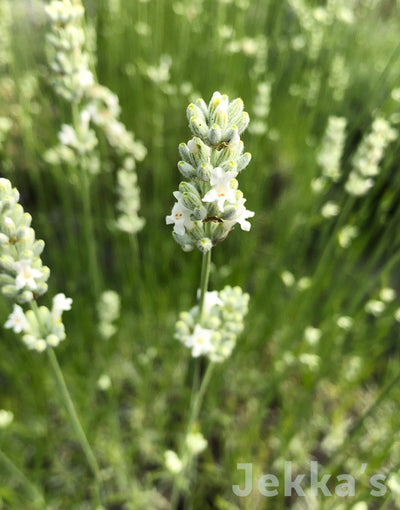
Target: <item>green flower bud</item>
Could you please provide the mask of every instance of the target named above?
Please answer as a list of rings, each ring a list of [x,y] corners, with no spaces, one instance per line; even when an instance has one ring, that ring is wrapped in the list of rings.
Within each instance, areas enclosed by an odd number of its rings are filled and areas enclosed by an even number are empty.
[[[198,206],[193,209],[191,217],[194,221],[197,221],[205,219],[207,216],[207,209],[202,205],[200,206]]]
[[[207,238],[201,238],[196,244],[197,248],[201,251],[203,252],[207,252],[211,250],[212,246],[212,242],[211,239]]]
[[[231,221],[229,220],[234,220],[237,214],[238,208],[239,207],[235,204],[231,205],[229,205],[224,208],[224,212],[221,214],[221,218],[224,220]]]
[[[249,163],[250,163],[252,155],[248,152],[247,152],[241,156],[237,161],[237,171],[239,172],[246,168]]]
[[[18,299],[19,302],[24,303],[28,303],[32,301],[34,297],[33,294],[33,292],[28,290],[26,290],[22,292]]]
[[[0,258],[0,269],[4,271],[10,272],[14,272],[14,260],[11,256],[7,255],[2,255]]]
[[[222,131],[226,131],[225,130],[228,124],[228,115],[227,110],[220,106],[221,107],[217,107],[213,116],[213,120],[215,124],[219,125]]]
[[[11,285],[13,284],[15,279],[11,275],[5,274],[0,274],[0,286],[3,285]]]
[[[237,172],[237,164],[235,161],[231,160],[229,161],[227,161],[221,164],[220,167],[224,169],[226,172],[229,171],[233,171]]]
[[[198,178],[204,181],[209,182],[212,168],[214,167],[208,163],[204,163],[198,167],[197,174]]]
[[[230,103],[227,110],[228,112],[229,120],[230,124],[237,124],[240,118],[243,111],[244,106],[243,102],[241,98],[237,98],[231,102]]]
[[[36,240],[32,247],[32,252],[34,256],[35,257],[39,257],[43,251],[45,244],[43,240]]]
[[[207,125],[204,121],[197,117],[192,116],[189,122],[189,126],[194,135],[199,137],[203,139],[207,137],[208,130]]]
[[[201,110],[204,117],[207,122],[208,119],[208,109],[207,105],[203,99],[202,98],[198,98],[195,102],[195,105]]]
[[[213,124],[209,131],[207,136],[208,140],[211,145],[217,145],[220,143],[222,135],[221,127],[217,124]]]
[[[2,292],[5,297],[10,298],[14,298],[18,295],[18,291],[15,285],[4,285],[2,288]]]
[[[186,178],[191,179],[196,176],[196,169],[190,164],[185,161],[179,161],[178,164],[178,169],[182,175]]]
[[[249,115],[247,112],[243,112],[238,122],[237,123],[237,127],[240,135],[241,134],[242,134],[247,127],[249,123],[250,120]]]
[[[201,122],[205,124],[207,123],[203,111],[199,107],[192,103],[187,107],[187,108],[186,112],[188,121],[190,122],[193,117],[195,117],[199,118]]]
[[[15,237],[16,231],[16,227],[14,222],[9,216],[5,216],[3,220],[3,224],[2,229],[4,233],[5,234],[10,238],[11,238]]]
[[[190,152],[188,146],[184,143],[180,143],[178,149],[181,157],[185,162],[190,163],[192,160]]]

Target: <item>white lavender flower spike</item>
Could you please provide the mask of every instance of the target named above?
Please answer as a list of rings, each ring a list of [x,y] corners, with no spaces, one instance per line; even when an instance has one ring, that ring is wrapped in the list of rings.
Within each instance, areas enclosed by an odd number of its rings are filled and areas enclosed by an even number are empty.
[[[35,231],[30,226],[32,218],[19,203],[19,194],[7,179],[0,178],[0,285],[2,293],[7,297],[22,304],[27,302],[32,306],[32,310],[24,311],[22,307],[15,303],[13,310],[5,323],[4,327],[22,335],[22,339],[28,348],[41,352],[45,350],[48,346],[55,347],[65,338],[65,330],[62,321],[62,312],[71,309],[72,300],[61,293],[54,296],[52,309],[42,306],[37,309],[35,301],[47,291],[47,280],[50,274],[49,267],[43,266],[40,256],[44,247],[44,242],[35,238]]]
[[[243,153],[243,143],[240,139],[240,135],[246,128],[249,122],[249,116],[243,109],[243,101],[239,98],[230,102],[228,96],[215,91],[208,106],[201,98],[190,104],[186,110],[190,128],[194,136],[187,144],[180,144],[179,151],[182,159],[178,164],[178,168],[184,179],[179,186],[179,191],[173,193],[177,201],[174,205],[171,214],[166,217],[166,223],[173,225],[173,236],[186,252],[196,247],[201,251],[206,251],[224,239],[237,223],[246,232],[251,228],[247,219],[254,216],[253,212],[246,209],[244,196],[238,187],[237,175],[247,166],[251,159],[250,153]]]

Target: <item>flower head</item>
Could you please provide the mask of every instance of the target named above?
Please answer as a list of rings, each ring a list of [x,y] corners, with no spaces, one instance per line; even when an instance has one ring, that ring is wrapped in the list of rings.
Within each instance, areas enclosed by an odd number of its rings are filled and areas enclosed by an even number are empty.
[[[60,320],[62,315],[63,311],[66,311],[71,310],[72,300],[71,298],[67,298],[64,293],[59,293],[53,297],[52,315],[56,320]]]
[[[41,278],[42,274],[40,270],[33,268],[30,260],[23,259],[14,263],[14,268],[17,274],[16,273],[15,285],[18,290],[26,288],[33,291],[36,290],[37,286],[36,278]]]
[[[20,333],[27,330],[29,326],[23,310],[19,305],[15,304],[14,305],[13,311],[10,315],[4,326],[4,327],[8,329],[12,329],[16,333]]]
[[[187,343],[188,347],[192,348],[192,353],[193,357],[198,357],[202,355],[207,354],[213,349],[211,339],[214,333],[214,330],[202,328],[199,324],[196,324],[192,335],[188,338]]]
[[[166,224],[174,224],[174,232],[179,235],[184,235],[186,227],[190,229],[193,223],[190,217],[191,212],[188,208],[183,205],[182,200],[182,194],[179,192],[174,192],[174,196],[178,201],[174,205],[172,211],[170,215],[166,217]]]
[[[223,212],[225,200],[231,203],[235,203],[236,199],[236,191],[234,187],[236,172],[232,171],[225,172],[221,167],[216,167],[211,170],[210,183],[212,187],[211,190],[206,193],[202,200],[205,202],[216,202],[219,210]]]

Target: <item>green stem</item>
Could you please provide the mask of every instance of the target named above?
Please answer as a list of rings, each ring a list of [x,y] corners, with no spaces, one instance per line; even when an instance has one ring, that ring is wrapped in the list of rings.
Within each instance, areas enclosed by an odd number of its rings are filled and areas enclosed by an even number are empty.
[[[96,250],[96,243],[94,229],[94,225],[92,215],[92,211],[90,191],[89,177],[85,168],[81,168],[82,176],[82,196],[84,217],[85,233],[89,257],[89,270],[93,287],[92,289],[95,300],[97,300],[101,290],[101,280]]]
[[[211,379],[215,363],[211,362],[208,365],[200,386],[199,390],[196,395],[193,401],[191,408],[191,412],[188,423],[187,429],[187,433],[190,433],[193,426],[199,416],[201,408],[207,388]]]
[[[211,262],[211,249],[203,254],[202,263],[201,278],[200,287],[199,310],[199,319],[200,325],[203,320],[205,296],[207,291],[210,272]]]
[[[92,207],[90,189],[90,178],[87,167],[83,158],[78,161],[80,179],[82,190],[82,195],[81,193],[83,208],[84,228],[88,253],[89,259],[88,264],[89,268],[88,268],[91,280],[93,296],[95,300],[98,298],[101,288],[101,280],[96,250],[96,242],[95,229],[92,214]],[[80,128],[80,122],[79,105],[75,102],[71,104],[73,126],[75,131],[79,136]]]
[[[46,350],[50,364],[58,389],[72,426],[87,460],[89,466],[92,471],[95,480],[96,496],[99,505],[101,503],[101,482],[100,469],[96,459],[79,419],[73,402],[68,389],[61,369],[54,351],[49,345]],[[43,330],[37,305],[35,301],[31,302],[31,307],[36,317],[41,330]]]
[[[21,481],[31,493],[40,508],[45,508],[45,501],[43,496],[37,488],[24,474],[5,453],[0,450],[0,462],[14,475]]]
[[[186,438],[191,431],[195,422],[198,419],[206,391],[210,382],[215,364],[211,361],[208,365],[199,389],[192,403],[190,414],[186,431],[179,449],[180,454],[179,456],[181,459],[184,455],[185,443]],[[184,473],[180,473],[174,480],[174,481],[171,499],[171,510],[176,510],[177,508],[179,497],[179,482]],[[188,465],[185,469],[190,472],[190,459]]]
[[[185,441],[200,413],[201,407],[212,373],[214,364],[210,362],[198,389],[200,371],[199,360],[195,360],[196,364],[194,372],[191,398],[190,405],[190,414],[185,435],[179,447],[179,455],[181,459],[183,455],[185,447]],[[203,320],[205,296],[207,291],[209,279],[211,263],[211,250],[203,253],[200,283],[199,310],[199,323],[201,324]],[[174,481],[171,499],[171,509],[173,510],[177,508],[179,496],[179,488],[178,483],[183,475],[183,473],[177,475]],[[190,470],[190,463],[187,469]]]

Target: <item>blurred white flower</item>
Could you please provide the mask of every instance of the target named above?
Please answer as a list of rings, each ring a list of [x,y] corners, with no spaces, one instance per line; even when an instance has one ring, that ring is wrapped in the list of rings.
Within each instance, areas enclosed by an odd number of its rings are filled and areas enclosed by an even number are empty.
[[[370,314],[375,316],[376,317],[380,316],[384,311],[385,309],[385,303],[381,301],[377,300],[371,300],[366,303],[365,307],[365,311]]]
[[[282,272],[280,276],[283,282],[286,287],[291,287],[293,286],[295,282],[295,278],[293,274],[290,272],[286,270]]]
[[[55,319],[58,320],[61,318],[63,311],[67,311],[71,310],[72,300],[71,298],[67,298],[64,293],[59,293],[53,297],[52,310],[52,314]]]
[[[164,454],[165,465],[168,471],[173,474],[178,474],[182,471],[183,465],[182,461],[181,460],[175,452],[171,450],[166,450]]]
[[[321,215],[325,218],[331,218],[336,216],[339,214],[340,210],[339,205],[332,201],[328,201],[330,202],[325,203],[321,210]]]
[[[348,330],[351,328],[354,322],[354,321],[351,317],[347,316],[342,316],[337,319],[337,324],[341,329]]]
[[[27,330],[29,326],[23,310],[19,305],[15,304],[14,305],[13,311],[10,315],[7,321],[4,326],[4,327],[8,329],[12,329],[16,333],[20,333]]]
[[[339,245],[343,248],[348,248],[351,244],[354,238],[355,239],[358,235],[358,229],[356,226],[350,225],[346,225],[339,231],[338,236],[338,241]]]
[[[97,384],[98,388],[102,391],[107,391],[111,386],[111,380],[108,374],[102,374],[99,378],[97,382]]]
[[[198,357],[210,353],[213,349],[213,345],[211,341],[212,336],[215,332],[211,329],[202,328],[199,324],[196,324],[192,335],[188,339],[186,345],[192,349],[192,357]]]
[[[394,289],[392,288],[386,287],[382,289],[381,290],[379,294],[380,299],[386,303],[388,303],[393,302],[396,297],[396,293]]]
[[[33,291],[36,290],[37,286],[36,278],[41,278],[43,273],[39,270],[31,267],[31,260],[22,259],[14,263],[14,268],[17,274],[16,273],[15,285],[18,290],[25,288],[27,288]]]
[[[304,338],[306,342],[310,345],[316,345],[319,341],[321,337],[322,333],[322,331],[318,328],[313,327],[311,326],[307,326],[304,332]]]
[[[1,409],[0,410],[0,429],[8,427],[12,422],[14,418],[14,416],[12,412],[7,410]]]
[[[192,455],[197,455],[206,449],[207,445],[207,441],[200,432],[191,432],[193,433],[189,433],[186,437],[186,444],[189,451]]]
[[[224,205],[225,201],[232,203],[236,203],[236,190],[232,187],[232,183],[236,175],[236,171],[231,171],[225,172],[221,167],[216,167],[211,170],[210,183],[212,187],[204,196],[202,200],[205,202],[216,202],[220,211],[224,211]]]

